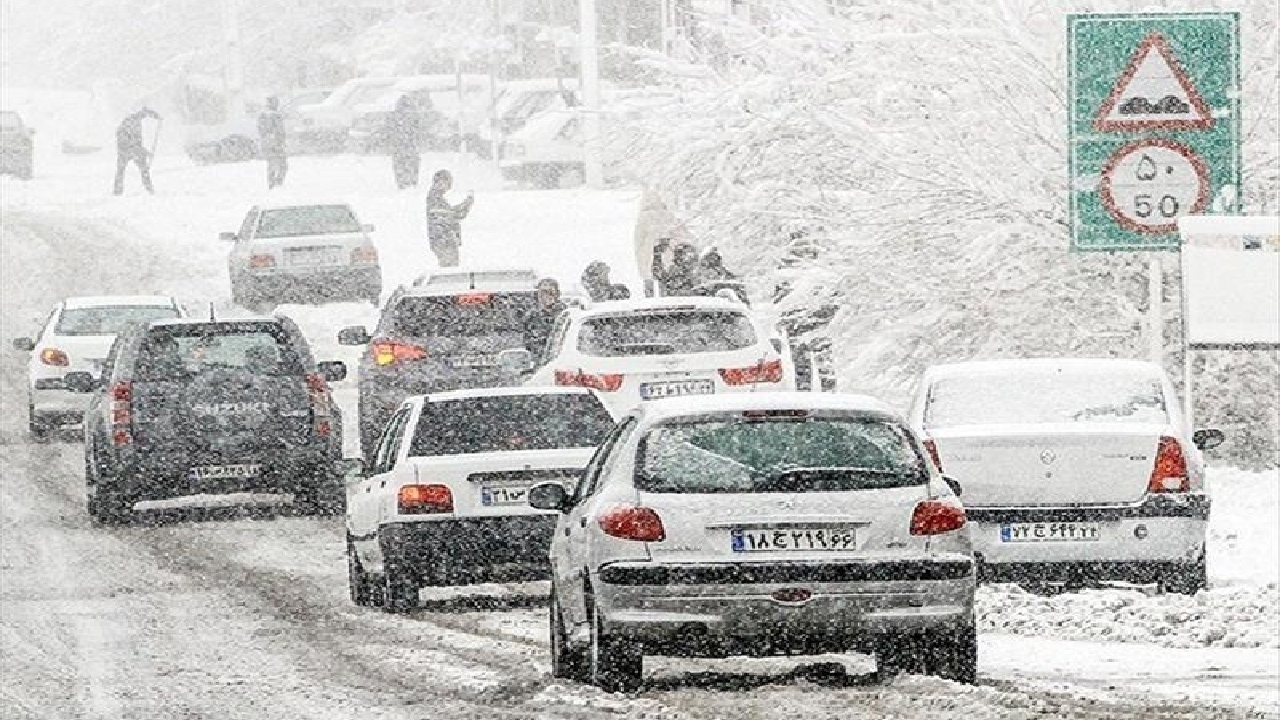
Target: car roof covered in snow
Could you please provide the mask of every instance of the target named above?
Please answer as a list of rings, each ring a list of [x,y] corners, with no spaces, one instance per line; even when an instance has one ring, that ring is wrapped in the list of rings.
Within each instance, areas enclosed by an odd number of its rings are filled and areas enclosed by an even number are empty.
[[[537,283],[543,277],[530,268],[510,267],[461,266],[424,275],[415,280],[412,286],[406,287],[405,291],[417,295],[448,294],[457,292],[478,291],[534,291]]]
[[[606,301],[593,303],[580,312],[586,317],[653,311],[674,310],[702,310],[725,309],[749,312],[750,308],[739,302],[716,296],[672,296]]]
[[[510,386],[508,387],[480,388],[470,388],[413,396],[407,399],[421,398],[426,402],[444,402],[489,397],[526,396],[545,395],[589,395],[594,392],[587,388],[567,386]]]
[[[216,318],[212,320],[206,317],[167,318],[148,321],[147,326],[154,327],[211,325],[226,325],[250,323],[270,323],[279,324],[286,321],[282,316],[248,316],[242,317],[236,317]]]
[[[785,392],[742,392],[720,394],[680,397],[640,402],[635,411],[642,420],[653,422],[673,418],[705,414],[757,411],[844,411],[858,413],[886,414],[901,419],[899,414],[879,399],[865,395],[844,393]]]
[[[174,297],[165,295],[147,295],[125,296],[83,296],[69,297],[64,300],[64,308],[69,309],[97,308],[102,307],[162,307],[179,306]]]
[[[975,361],[941,364],[926,368],[925,377],[931,380],[942,378],[982,374],[1016,375],[1022,372],[1055,369],[1082,371],[1109,371],[1139,373],[1143,372],[1158,375],[1164,372],[1157,364],[1142,360],[1107,358],[1033,358],[1029,359],[1010,359]]]
[[[285,210],[320,207],[331,207],[336,206],[345,207],[355,213],[351,203],[347,201],[339,199],[323,199],[318,201],[296,202],[288,202],[276,203],[268,205],[264,204],[255,206],[257,210],[261,212]]]

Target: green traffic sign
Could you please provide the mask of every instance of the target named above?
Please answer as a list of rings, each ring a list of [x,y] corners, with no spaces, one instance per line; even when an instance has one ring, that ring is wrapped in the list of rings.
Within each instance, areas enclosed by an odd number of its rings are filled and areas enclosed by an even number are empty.
[[[1178,248],[1177,217],[1188,214],[1213,213],[1235,214],[1240,210],[1240,101],[1238,13],[1078,14],[1068,15],[1068,56],[1070,79],[1069,185],[1072,250],[1162,250]]]

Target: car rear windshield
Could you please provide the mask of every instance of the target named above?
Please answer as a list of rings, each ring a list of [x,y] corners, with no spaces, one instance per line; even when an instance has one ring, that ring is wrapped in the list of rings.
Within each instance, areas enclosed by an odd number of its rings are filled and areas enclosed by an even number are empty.
[[[613,419],[595,396],[586,393],[480,397],[428,403],[418,423],[411,446],[413,456],[434,456],[505,451],[595,447],[613,426]]]
[[[655,427],[642,439],[636,483],[639,490],[657,493],[738,493],[851,491],[921,485],[928,479],[923,460],[905,427],[887,420],[844,416],[810,417],[767,417],[760,418],[736,417],[674,422]]]
[[[932,428],[967,425],[1069,423],[1078,422],[1167,423],[1168,416],[1160,380],[1149,373],[1126,371],[1046,368],[1042,370],[1022,369],[1005,373],[986,373],[940,379],[929,387],[924,414],[924,426]]]
[[[736,350],[752,346],[757,340],[754,324],[742,312],[711,310],[685,310],[612,315],[586,319],[578,337],[578,350],[587,355],[601,357],[700,353]]]
[[[360,232],[360,225],[350,208],[342,205],[318,205],[264,210],[260,216],[255,236],[262,238],[282,237]]]
[[[118,306],[66,309],[61,313],[54,330],[55,334],[65,336],[116,335],[133,323],[144,323],[152,320],[179,317],[179,312],[177,308],[170,306]]]
[[[287,333],[278,325],[256,324],[219,325],[216,329],[201,325],[152,328],[140,345],[135,375],[135,379],[143,381],[181,380],[201,374],[222,371],[237,371],[270,376],[300,376],[304,373],[303,362],[289,341]]]
[[[536,295],[532,292],[505,293],[468,292],[456,295],[403,297],[394,308],[391,329],[394,335],[412,337],[470,337],[523,332],[524,319],[536,307]]]

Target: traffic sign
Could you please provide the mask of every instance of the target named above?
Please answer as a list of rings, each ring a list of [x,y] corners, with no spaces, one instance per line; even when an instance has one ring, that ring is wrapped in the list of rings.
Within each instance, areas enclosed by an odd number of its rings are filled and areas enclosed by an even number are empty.
[[[1071,90],[1070,123],[1070,214],[1073,250],[1158,250],[1178,248],[1177,217],[1193,213],[1237,213],[1240,195],[1238,13],[1154,13],[1150,14],[1084,14],[1068,16],[1068,49]]]

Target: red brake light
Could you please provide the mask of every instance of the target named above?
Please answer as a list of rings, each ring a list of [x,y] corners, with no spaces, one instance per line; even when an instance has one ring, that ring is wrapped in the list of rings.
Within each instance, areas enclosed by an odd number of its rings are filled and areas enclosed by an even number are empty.
[[[43,364],[53,366],[69,366],[69,359],[65,352],[59,349],[53,348],[44,348],[40,355],[40,359]]]
[[[958,529],[965,525],[967,518],[963,508],[954,504],[937,500],[926,500],[917,504],[914,510],[910,525],[910,534],[920,536],[936,535]]]
[[[371,342],[371,349],[376,366],[384,366],[399,362],[424,359],[429,356],[426,349],[420,346],[381,339]]]
[[[623,374],[593,374],[570,370],[556,370],[554,374],[555,384],[559,386],[566,386],[585,387],[608,392],[616,391],[622,386]]]
[[[275,259],[272,255],[258,254],[254,254],[249,257],[249,266],[252,268],[259,268],[274,267],[276,264]]]
[[[748,367],[720,369],[719,372],[724,382],[729,385],[738,385],[781,382],[783,374],[782,360],[772,360]]]
[[[351,254],[351,260],[352,264],[376,264],[378,261],[378,251],[372,246],[362,246],[354,249]]]
[[[119,381],[110,386],[109,394],[111,399],[109,409],[111,420],[113,441],[115,445],[126,445],[132,443],[132,384],[128,381]]]
[[[665,539],[665,530],[660,517],[655,511],[649,508],[630,506],[618,506],[611,509],[596,520],[605,534],[621,539],[646,542],[658,542]]]
[[[322,375],[318,373],[307,374],[305,379],[313,417],[313,428],[318,436],[327,437],[331,431],[331,410],[329,389],[326,381]]]
[[[455,300],[458,305],[478,305],[487,304],[490,300],[492,294],[485,292],[476,292],[472,293],[464,293],[456,296]]]
[[[397,496],[399,514],[423,514],[452,513],[454,508],[452,494],[448,486],[437,484],[430,484],[424,485],[413,484],[402,486],[399,490]]]
[[[922,443],[935,467],[940,472],[942,472],[942,466],[939,453],[935,441],[931,438],[923,438]]]
[[[1148,492],[1153,493],[1184,492],[1190,490],[1190,480],[1184,453],[1179,442],[1174,437],[1164,436],[1160,438],[1153,470],[1148,483]]]

